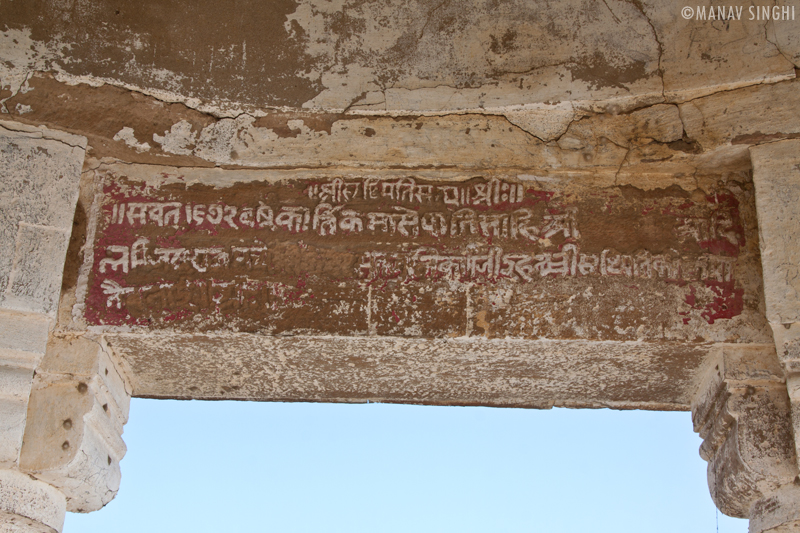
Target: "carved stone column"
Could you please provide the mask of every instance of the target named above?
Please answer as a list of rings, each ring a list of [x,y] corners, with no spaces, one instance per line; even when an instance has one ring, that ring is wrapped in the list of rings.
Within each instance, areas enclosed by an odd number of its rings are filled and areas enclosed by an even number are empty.
[[[694,428],[704,440],[699,452],[708,463],[708,482],[712,498],[719,509],[727,515],[750,519],[750,533],[796,531],[800,526],[800,491],[793,435],[791,409],[781,366],[774,353],[760,348],[728,346],[711,358],[692,405]]]
[[[800,140],[787,140],[754,147],[750,149],[753,163],[763,274],[767,314],[774,336],[778,356],[786,376],[789,396],[791,400],[795,445],[800,444]]]
[[[112,498],[119,484],[119,461],[126,451],[120,437],[127,414],[130,389],[100,343],[88,338],[52,338],[66,255],[72,227],[86,145],[86,138],[14,123],[0,122],[0,299],[0,531],[61,531],[65,510],[84,511],[98,509]]]

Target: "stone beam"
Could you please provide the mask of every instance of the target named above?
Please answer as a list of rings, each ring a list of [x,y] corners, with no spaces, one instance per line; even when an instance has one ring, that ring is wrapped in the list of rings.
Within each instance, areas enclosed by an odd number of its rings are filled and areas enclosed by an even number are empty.
[[[354,111],[329,113],[294,110],[259,110],[232,117],[218,116],[114,86],[69,85],[50,75],[35,73],[26,80],[26,90],[8,99],[9,117],[19,121],[61,129],[88,137],[95,158],[112,157],[129,162],[186,167],[216,166],[256,168],[329,168],[333,165],[355,168],[406,169],[517,169],[584,180],[601,176],[610,182],[641,187],[670,177],[683,187],[693,186],[712,175],[750,170],[749,145],[799,136],[800,130],[790,110],[800,106],[800,96],[795,79],[715,93],[683,102],[622,105],[615,101],[595,102],[586,108],[569,107],[566,118],[552,126],[554,109],[474,110],[457,114],[359,114]],[[77,102],[74,108],[65,109],[61,101]]]
[[[615,185],[599,175],[577,181],[550,175],[508,171],[466,175],[458,170],[386,171],[209,169],[102,163],[94,166],[92,183],[87,178],[87,240],[83,264],[72,294],[73,311],[58,327],[100,334],[129,368],[134,394],[149,397],[305,401],[376,401],[440,404],[688,409],[697,371],[716,345],[771,345],[772,337],[763,315],[753,193],[749,175],[722,177],[685,188],[666,178],[649,183],[647,189]]]

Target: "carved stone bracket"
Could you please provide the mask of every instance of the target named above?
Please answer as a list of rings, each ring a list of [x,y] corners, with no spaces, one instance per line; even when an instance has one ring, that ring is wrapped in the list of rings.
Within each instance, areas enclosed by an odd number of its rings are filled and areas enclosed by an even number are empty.
[[[704,440],[699,452],[708,463],[708,482],[713,500],[720,510],[730,516],[750,519],[750,533],[790,531],[789,527],[800,527],[800,495],[790,403],[780,363],[774,353],[749,347],[728,348],[720,350],[710,361],[692,405],[694,429]]]
[[[20,456],[19,469],[61,490],[67,497],[67,510],[74,512],[87,512],[100,509],[116,495],[120,481],[119,462],[127,451],[121,436],[128,415],[131,387],[102,340],[83,336],[69,336],[50,339],[47,352],[36,374],[28,406],[28,420],[25,430]]]

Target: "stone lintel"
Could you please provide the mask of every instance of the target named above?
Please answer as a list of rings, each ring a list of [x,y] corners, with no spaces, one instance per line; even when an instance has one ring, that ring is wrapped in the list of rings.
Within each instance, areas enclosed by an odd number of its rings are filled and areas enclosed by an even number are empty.
[[[129,367],[135,396],[165,398],[228,399],[274,401],[381,402],[444,405],[476,405],[545,408],[556,406],[573,407],[668,410],[688,410],[698,371],[708,358],[723,348],[753,354],[775,353],[772,345],[698,345],[675,343],[458,338],[454,339],[415,339],[368,337],[266,337],[250,334],[132,334],[110,333],[105,336],[110,347]]]

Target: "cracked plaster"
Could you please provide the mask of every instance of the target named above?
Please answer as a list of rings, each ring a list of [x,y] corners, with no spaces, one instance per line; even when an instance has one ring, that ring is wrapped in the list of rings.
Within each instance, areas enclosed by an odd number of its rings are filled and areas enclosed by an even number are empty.
[[[569,100],[583,107],[619,100],[623,108],[661,101],[680,101],[727,89],[794,77],[793,65],[782,56],[758,23],[743,21],[723,26],[681,19],[677,8],[666,3],[573,0],[549,7],[524,2],[495,5],[488,1],[471,5],[418,1],[401,4],[353,1],[285,3],[269,22],[283,41],[232,32],[225,36],[206,28],[207,42],[197,43],[190,37],[174,37],[167,46],[154,32],[174,33],[178,28],[168,25],[159,31],[147,8],[124,3],[114,12],[105,7],[69,12],[59,0],[46,3],[51,17],[30,30],[31,13],[37,6],[12,9],[2,39],[6,64],[0,67],[0,85],[13,96],[32,70],[51,70],[68,83],[110,83],[221,116],[232,117],[244,111],[257,115],[267,108],[307,109],[319,112],[383,114],[483,112],[520,114],[530,110],[533,115]],[[120,65],[110,69],[97,60],[104,52],[89,52],[65,23],[88,25],[100,20],[116,32],[93,27],[87,41],[109,53]],[[288,100],[275,89],[280,80],[304,86],[308,96]],[[252,70],[266,51],[276,53],[281,57],[267,74]],[[794,41],[785,25],[775,25],[775,38],[791,51]],[[218,13],[219,27],[229,27],[232,14]],[[272,90],[249,92],[259,78]],[[227,92],[225,86],[247,78],[252,82]],[[130,20],[135,15],[152,25]],[[201,28],[205,22],[187,20]]]

